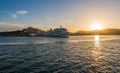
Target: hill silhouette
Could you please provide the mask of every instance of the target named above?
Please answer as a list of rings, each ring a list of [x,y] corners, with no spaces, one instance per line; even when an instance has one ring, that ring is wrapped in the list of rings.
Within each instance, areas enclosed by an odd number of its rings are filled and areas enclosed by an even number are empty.
[[[3,32],[0,32],[0,36],[44,36],[45,31],[35,28],[31,27],[29,27],[22,30],[10,31]]]
[[[115,29],[110,28],[106,29],[100,30],[86,31],[78,31],[74,33],[69,34],[72,35],[120,35],[120,29]]]

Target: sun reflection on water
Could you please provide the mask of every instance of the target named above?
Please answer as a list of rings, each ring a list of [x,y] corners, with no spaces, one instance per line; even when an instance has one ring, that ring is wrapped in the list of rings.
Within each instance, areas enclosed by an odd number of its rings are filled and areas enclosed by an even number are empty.
[[[102,55],[100,43],[100,37],[97,35],[95,35],[94,38],[94,47],[92,53],[93,57],[96,62],[98,62],[99,59],[103,57]]]

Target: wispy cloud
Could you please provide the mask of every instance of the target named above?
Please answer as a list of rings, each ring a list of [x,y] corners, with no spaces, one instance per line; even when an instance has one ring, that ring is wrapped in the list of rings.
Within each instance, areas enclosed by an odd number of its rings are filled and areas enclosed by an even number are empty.
[[[46,16],[47,19],[51,21],[55,21],[55,18],[48,16]]]
[[[20,15],[24,15],[29,13],[29,11],[24,10],[20,10],[13,13],[10,13],[10,15],[12,18],[16,18]]]
[[[64,20],[65,23],[70,24],[74,22],[71,20]]]
[[[38,23],[39,24],[30,24],[18,23],[4,22],[0,22],[0,32],[6,31],[10,31],[21,30],[24,28],[31,27],[37,28],[43,30],[47,30],[49,29],[45,26],[41,26],[43,25]]]
[[[17,18],[17,15],[16,14],[12,14],[11,12],[10,16],[13,18]]]
[[[19,10],[21,11],[17,11],[16,14],[25,14],[29,13],[29,11],[23,10]]]
[[[0,32],[5,31],[9,31],[20,30],[28,26],[27,24],[20,24],[12,23],[4,22],[0,22]]]

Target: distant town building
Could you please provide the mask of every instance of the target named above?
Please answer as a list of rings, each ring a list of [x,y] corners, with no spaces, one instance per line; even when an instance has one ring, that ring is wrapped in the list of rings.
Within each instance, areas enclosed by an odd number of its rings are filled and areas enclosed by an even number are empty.
[[[45,34],[45,32],[38,29],[36,29],[32,27],[27,27],[29,28],[23,29],[24,34],[25,33],[27,33],[28,36],[40,36]]]
[[[68,37],[68,33],[66,28],[62,28],[62,26],[59,27],[61,28],[52,29],[54,30],[50,29],[50,30],[46,32],[46,36],[53,37],[60,37],[67,38]]]

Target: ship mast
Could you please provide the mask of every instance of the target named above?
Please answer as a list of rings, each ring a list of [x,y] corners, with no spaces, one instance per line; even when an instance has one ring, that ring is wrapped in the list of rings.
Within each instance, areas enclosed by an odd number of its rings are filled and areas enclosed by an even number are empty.
[[[62,28],[61,24],[60,27],[61,28]]]

